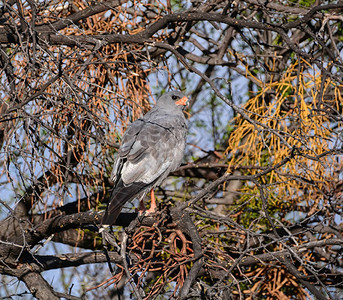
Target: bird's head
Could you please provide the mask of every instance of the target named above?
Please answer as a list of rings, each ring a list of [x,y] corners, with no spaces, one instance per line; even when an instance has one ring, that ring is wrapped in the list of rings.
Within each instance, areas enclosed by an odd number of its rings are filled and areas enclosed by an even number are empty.
[[[176,109],[184,110],[186,107],[188,103],[188,98],[182,92],[178,91],[173,91],[166,93],[159,98],[157,102],[157,105],[162,108],[169,109],[173,109],[178,108]]]

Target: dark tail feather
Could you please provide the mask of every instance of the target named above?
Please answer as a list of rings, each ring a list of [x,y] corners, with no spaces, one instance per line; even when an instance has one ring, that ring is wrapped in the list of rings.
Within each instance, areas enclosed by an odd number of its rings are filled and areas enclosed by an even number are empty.
[[[109,203],[102,220],[102,225],[113,225],[116,220],[121,211],[121,210],[125,203],[140,195],[147,186],[145,183],[135,182],[125,187],[122,182],[119,182],[115,188],[113,189]]]

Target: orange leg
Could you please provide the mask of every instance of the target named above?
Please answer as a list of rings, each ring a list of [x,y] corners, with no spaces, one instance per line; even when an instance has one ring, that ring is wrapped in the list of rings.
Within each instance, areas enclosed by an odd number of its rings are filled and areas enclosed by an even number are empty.
[[[140,216],[144,211],[146,214],[153,213],[154,213],[157,208],[155,194],[154,196],[154,191],[155,190],[151,189],[151,206],[149,210],[146,210],[145,207],[143,200],[143,196],[140,200],[139,207],[139,212]]]
[[[155,194],[154,196],[154,191],[155,190],[151,189],[151,206],[149,210],[147,210],[147,213],[154,213],[157,208]]]

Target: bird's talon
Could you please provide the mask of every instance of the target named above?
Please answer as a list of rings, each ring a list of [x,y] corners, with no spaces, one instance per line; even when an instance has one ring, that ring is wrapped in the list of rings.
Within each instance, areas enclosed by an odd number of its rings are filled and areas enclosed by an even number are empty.
[[[145,212],[147,215],[152,214],[154,214],[156,212],[157,208],[155,207],[151,207],[150,209],[145,211]]]

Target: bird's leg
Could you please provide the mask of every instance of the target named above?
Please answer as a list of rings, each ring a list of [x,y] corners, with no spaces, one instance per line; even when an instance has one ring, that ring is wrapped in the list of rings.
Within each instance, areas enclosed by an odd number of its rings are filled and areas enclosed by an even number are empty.
[[[151,204],[150,209],[145,212],[148,213],[154,213],[157,208],[155,195],[154,194],[154,189],[151,189]]]
[[[138,210],[139,215],[143,215],[143,212],[146,215],[152,213],[154,213],[157,207],[156,204],[156,199],[154,194],[154,190],[152,188],[151,191],[151,205],[150,209],[146,210],[143,200],[143,199],[145,195],[142,196],[139,203],[139,212]]]

